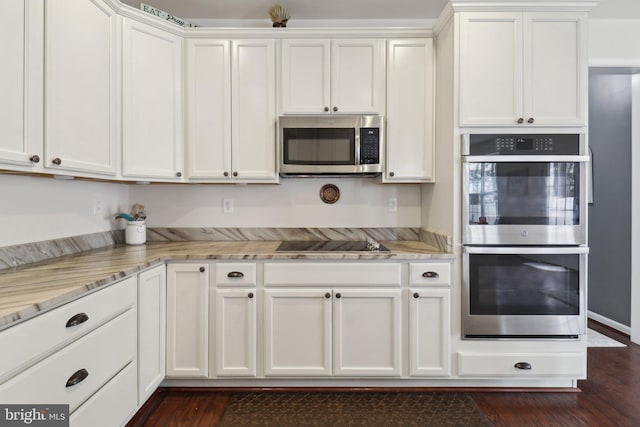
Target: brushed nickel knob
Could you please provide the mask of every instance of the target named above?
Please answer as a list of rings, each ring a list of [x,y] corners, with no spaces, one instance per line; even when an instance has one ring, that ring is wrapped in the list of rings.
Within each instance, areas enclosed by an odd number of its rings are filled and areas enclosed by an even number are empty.
[[[329,110],[330,110],[328,106],[325,106],[324,109],[325,112],[329,112]]]
[[[534,122],[534,117],[533,119],[532,117],[528,119],[527,122],[529,124],[533,124]]]
[[[229,175],[229,172],[228,171],[224,171],[223,175],[226,177],[230,176]]]
[[[390,177],[394,177],[395,175],[396,174],[392,171],[388,173],[390,174],[389,175]]]
[[[338,111],[338,107],[334,106],[333,109],[334,112],[337,112]]]
[[[62,162],[60,158],[54,158],[52,161],[53,164],[56,165],[61,165]]]
[[[38,155],[35,155],[31,156],[29,160],[33,163],[39,163],[40,161],[40,157]]]
[[[182,177],[182,172],[177,172],[176,175],[178,177]]]
[[[236,171],[234,171],[233,174],[234,177],[237,177],[238,176],[238,172]]]
[[[518,124],[522,124],[524,121],[524,119],[522,118],[518,118],[517,122]]]

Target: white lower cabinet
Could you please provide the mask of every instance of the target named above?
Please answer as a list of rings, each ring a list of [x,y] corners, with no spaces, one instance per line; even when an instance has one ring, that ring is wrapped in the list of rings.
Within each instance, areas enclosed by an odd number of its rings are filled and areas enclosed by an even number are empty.
[[[399,263],[380,264],[352,263],[277,263],[265,265],[264,316],[264,340],[265,376],[290,376],[311,377],[324,376],[363,377],[400,376],[402,364],[401,269]]]
[[[142,405],[146,400],[156,389],[165,377],[166,361],[166,271],[165,264],[146,271],[138,274],[138,404]]]
[[[208,324],[209,312],[208,308],[209,300],[209,265],[202,264],[168,264],[167,269],[167,336],[166,377],[195,378],[206,378],[208,374]]]
[[[257,265],[253,263],[217,263],[212,266],[211,277],[216,287],[211,294],[212,299],[210,307],[213,312],[210,324],[210,376],[225,377],[255,377],[257,373],[257,309],[258,305],[257,278]]]
[[[213,340],[215,344],[215,376],[256,376],[256,356],[257,346],[256,325],[257,319],[256,288],[245,288],[241,289],[215,289],[215,322],[212,326],[215,336]]]
[[[461,377],[484,377],[488,378],[503,377],[563,377],[586,378],[586,354],[582,352],[540,353],[516,353],[496,352],[492,353],[460,352],[458,356],[458,372]]]
[[[70,426],[75,427],[82,427],[86,426],[97,427],[112,427],[122,425],[133,414],[136,409],[136,363],[130,363],[108,383],[79,408],[70,417]]]
[[[299,289],[264,289],[264,338],[265,376],[331,376],[332,370],[332,289]]]
[[[409,376],[450,376],[450,336],[450,289],[426,289],[412,288],[409,293]]]

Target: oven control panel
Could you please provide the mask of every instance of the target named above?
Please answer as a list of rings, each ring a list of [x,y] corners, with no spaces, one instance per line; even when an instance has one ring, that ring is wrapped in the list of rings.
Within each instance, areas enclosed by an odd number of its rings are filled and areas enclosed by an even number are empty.
[[[470,155],[573,155],[581,155],[580,134],[524,134],[520,135],[516,134],[473,134],[468,136],[468,146],[465,151]]]

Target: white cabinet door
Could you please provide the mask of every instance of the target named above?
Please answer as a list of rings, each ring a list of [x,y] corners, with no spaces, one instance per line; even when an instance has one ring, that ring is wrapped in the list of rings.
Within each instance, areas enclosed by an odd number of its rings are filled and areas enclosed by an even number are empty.
[[[43,78],[42,74],[43,60],[43,6],[40,1],[28,0],[3,0],[0,4],[0,48],[3,58],[0,68],[0,128],[3,134],[0,140],[0,168],[26,170],[31,171],[42,164],[42,128]]]
[[[116,175],[117,113],[117,87],[116,13],[101,0],[46,0],[45,5],[45,75],[44,118],[45,166],[54,170],[80,171],[108,175]]]
[[[241,289],[215,289],[215,323],[213,327],[215,332],[215,376],[256,376],[257,337],[256,333],[257,317],[256,288],[245,288]]]
[[[426,182],[433,181],[434,146],[433,142],[434,126],[434,99],[433,38],[419,39],[392,40],[388,42],[387,77],[386,153],[385,182]]]
[[[265,289],[264,294],[264,342],[265,376],[330,376],[332,372],[332,289],[297,289]]]
[[[332,40],[331,47],[331,111],[335,113],[357,113],[384,114],[385,78],[385,40],[348,39],[340,40]]]
[[[165,377],[166,362],[166,269],[164,264],[139,274],[138,281],[138,405],[142,405],[156,389]]]
[[[588,92],[588,81],[586,30],[586,16],[582,13],[526,13],[524,22],[525,64],[524,99],[525,123],[537,125],[581,125],[585,124],[586,106],[586,99]],[[534,119],[532,123],[528,123],[530,119]]]
[[[460,126],[579,126],[585,124],[587,87],[586,17],[585,13],[495,13],[476,12],[460,14]]]
[[[479,125],[516,125],[518,119],[523,117],[522,86],[523,82],[522,43],[522,22],[523,18],[521,13],[460,13],[460,112],[460,126]]]
[[[298,114],[329,114],[331,102],[330,81],[330,57],[331,45],[328,39],[288,39],[282,40],[281,85],[281,106],[283,113]]]
[[[361,39],[291,39],[282,41],[281,84],[281,109],[283,114],[384,114],[385,80],[385,40]]]
[[[187,39],[186,44],[186,162],[187,177],[192,180],[224,181],[231,181],[231,89],[230,66],[230,40],[196,39]]]
[[[250,40],[232,40],[232,76],[232,176],[234,180],[249,182],[277,182],[276,165],[276,121],[275,76],[275,40],[268,40],[254,39]]]
[[[123,53],[123,176],[129,178],[172,180],[179,180],[182,175],[183,130],[182,121],[182,38],[149,25],[124,18]]]
[[[167,362],[166,377],[182,377],[186,378],[207,377],[208,373],[208,315],[209,291],[208,266],[203,264],[168,264],[167,269]]]
[[[410,290],[409,301],[409,374],[413,376],[450,376],[450,289],[419,289],[415,288]]]
[[[334,312],[333,339],[334,376],[401,376],[401,290],[343,289],[334,290],[333,308]]]

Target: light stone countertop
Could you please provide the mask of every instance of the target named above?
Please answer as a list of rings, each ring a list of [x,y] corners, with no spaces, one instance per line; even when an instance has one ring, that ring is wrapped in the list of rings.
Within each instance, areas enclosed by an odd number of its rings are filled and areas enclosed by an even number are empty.
[[[11,269],[0,270],[0,330],[76,299],[97,288],[109,285],[149,267],[170,261],[193,260],[289,260],[293,259],[312,260],[379,260],[414,261],[436,259],[453,260],[454,254],[444,253],[419,241],[381,241],[392,252],[337,252],[307,253],[275,252],[281,241],[190,241],[186,242],[152,242],[138,246],[114,246],[62,257]]]

